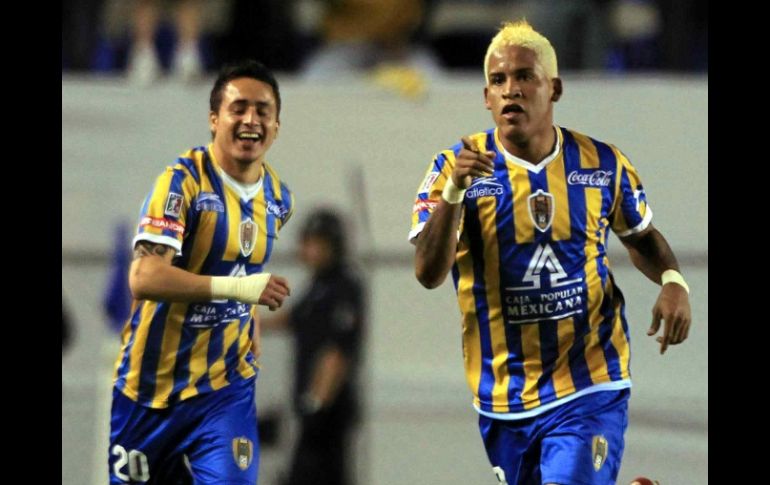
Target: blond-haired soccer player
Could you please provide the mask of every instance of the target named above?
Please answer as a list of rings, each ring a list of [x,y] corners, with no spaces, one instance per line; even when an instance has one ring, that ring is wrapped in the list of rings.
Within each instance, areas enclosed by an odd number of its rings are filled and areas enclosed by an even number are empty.
[[[690,325],[689,289],[679,271],[676,259],[664,237],[651,224],[652,213],[637,171],[618,148],[553,123],[553,107],[563,94],[556,55],[549,41],[524,21],[505,24],[491,42],[485,58],[485,103],[497,127],[462,138],[462,142],[436,155],[417,193],[409,238],[416,246],[416,277],[427,289],[439,286],[451,269],[462,314],[464,364],[486,451],[499,481],[512,484],[614,484],[622,457],[630,385],[628,328],[624,313],[624,298],[613,278],[606,252],[608,229],[616,233],[627,248],[636,267],[661,287],[648,335],[656,335],[664,321],[659,351],[686,340]]]

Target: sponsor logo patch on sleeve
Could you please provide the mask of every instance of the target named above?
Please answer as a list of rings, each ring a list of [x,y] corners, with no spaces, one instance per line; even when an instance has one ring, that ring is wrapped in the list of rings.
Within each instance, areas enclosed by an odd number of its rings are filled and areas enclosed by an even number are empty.
[[[424,210],[432,211],[439,203],[435,201],[418,199],[413,206],[413,213],[417,213]]]
[[[167,219],[155,218],[148,216],[146,216],[141,219],[140,224],[140,228],[144,228],[149,227],[161,229],[165,230],[169,230],[177,234],[184,234],[184,225],[176,221],[171,220]]]
[[[164,214],[169,216],[178,218],[181,213],[183,198],[183,196],[177,193],[170,192],[167,199],[165,206]]]

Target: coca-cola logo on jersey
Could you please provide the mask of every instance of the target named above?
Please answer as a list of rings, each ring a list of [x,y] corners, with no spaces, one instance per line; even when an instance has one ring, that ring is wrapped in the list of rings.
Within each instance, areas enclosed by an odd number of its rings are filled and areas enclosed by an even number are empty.
[[[568,176],[568,183],[571,185],[584,185],[596,187],[606,187],[610,185],[612,181],[611,177],[614,173],[611,171],[596,170],[588,173],[580,173],[577,171],[572,171]]]

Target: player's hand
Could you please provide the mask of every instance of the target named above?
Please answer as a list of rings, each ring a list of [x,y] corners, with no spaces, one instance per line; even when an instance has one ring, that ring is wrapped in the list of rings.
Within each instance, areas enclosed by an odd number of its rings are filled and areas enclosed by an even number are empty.
[[[493,175],[494,165],[493,160],[496,152],[488,151],[481,153],[476,145],[467,137],[462,138],[463,147],[457,156],[455,166],[452,173],[452,178],[455,186],[461,189],[467,189],[471,184],[473,177],[485,177]]]
[[[272,312],[281,307],[285,298],[290,295],[290,289],[287,281],[285,278],[275,275],[271,275],[266,287],[260,295],[258,304],[267,306]]]
[[[659,332],[662,319],[664,323],[663,335],[657,337],[656,341],[660,343],[660,354],[664,353],[669,345],[676,345],[683,342],[688,336],[691,322],[691,310],[688,293],[682,286],[674,283],[669,283],[662,286],[659,296],[652,310],[653,318],[651,326],[647,333],[649,337]]]

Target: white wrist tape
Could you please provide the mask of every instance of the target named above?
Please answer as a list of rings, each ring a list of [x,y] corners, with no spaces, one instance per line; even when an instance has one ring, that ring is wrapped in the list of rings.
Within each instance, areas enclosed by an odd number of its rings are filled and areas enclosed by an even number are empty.
[[[685,281],[682,275],[677,271],[673,269],[669,269],[662,273],[661,278],[662,285],[669,283],[675,283],[683,287],[689,295],[689,287]]]
[[[212,299],[233,299],[244,303],[257,304],[262,293],[267,285],[271,275],[270,273],[260,273],[242,277],[211,277],[211,287]]]
[[[460,189],[455,185],[451,176],[450,176],[447,181],[442,192],[442,198],[446,201],[451,204],[458,204],[463,202],[466,189]]]

